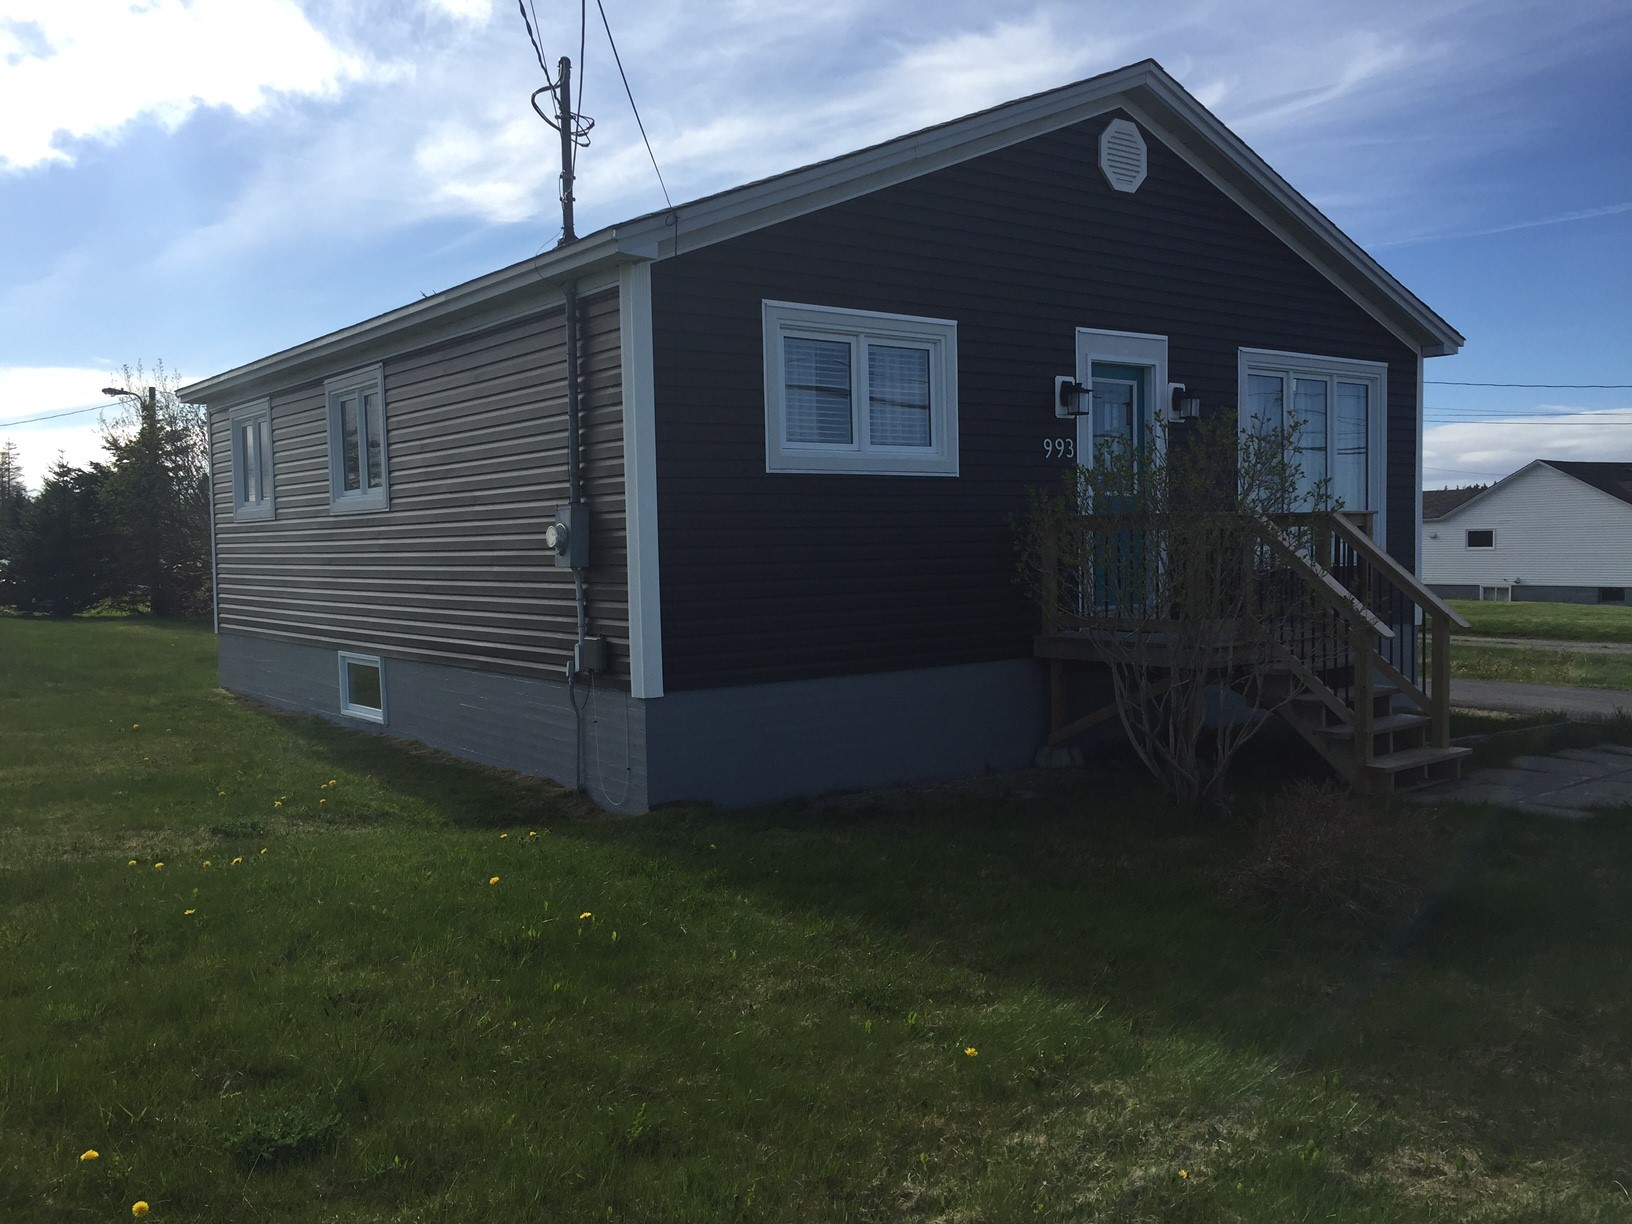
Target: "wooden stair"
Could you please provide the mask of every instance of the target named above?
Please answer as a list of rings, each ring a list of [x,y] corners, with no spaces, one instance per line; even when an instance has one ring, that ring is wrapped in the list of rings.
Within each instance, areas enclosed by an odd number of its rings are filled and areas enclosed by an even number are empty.
[[[1369,751],[1356,751],[1356,724],[1343,721],[1322,698],[1308,692],[1298,694],[1278,708],[1278,714],[1342,776],[1361,790],[1371,793],[1395,793],[1461,777],[1462,760],[1472,754],[1470,748],[1431,744],[1433,721],[1428,715],[1396,709],[1399,690],[1390,685],[1378,685],[1372,689],[1373,715],[1370,728],[1371,743]]]

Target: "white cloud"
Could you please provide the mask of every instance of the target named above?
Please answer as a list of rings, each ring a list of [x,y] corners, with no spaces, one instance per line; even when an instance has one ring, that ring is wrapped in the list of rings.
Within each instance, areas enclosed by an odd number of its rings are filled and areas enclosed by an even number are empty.
[[[88,411],[69,416],[54,415],[103,404],[99,389],[122,380],[122,374],[111,368],[73,367],[13,367],[0,367],[0,403],[6,407],[0,415],[0,444],[15,443],[26,485],[37,492],[46,473],[60,455],[70,464],[78,467],[103,457],[98,411]],[[7,425],[12,421],[35,417],[51,418],[22,425]]]
[[[1632,461],[1632,409],[1583,410],[1561,409],[1550,412],[1515,415],[1498,420],[1429,426],[1424,433],[1424,481],[1427,488],[1496,480],[1539,458],[1572,461]]]
[[[73,162],[70,142],[90,138],[108,139],[133,120],[146,116],[174,131],[199,107],[225,107],[244,115],[260,110],[281,94],[332,96],[346,81],[366,74],[363,62],[335,47],[313,27],[293,0],[150,0],[141,5],[122,0],[7,0],[7,15],[0,23],[0,169],[23,170],[46,164]]]

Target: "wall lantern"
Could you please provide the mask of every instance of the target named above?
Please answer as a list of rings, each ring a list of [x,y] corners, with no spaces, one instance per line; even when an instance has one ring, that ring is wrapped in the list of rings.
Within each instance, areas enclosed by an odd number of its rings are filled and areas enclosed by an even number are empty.
[[[1055,415],[1060,418],[1072,418],[1090,413],[1092,408],[1092,389],[1068,376],[1056,376],[1055,381],[1055,394],[1054,399]]]
[[[1185,384],[1172,382],[1169,386],[1170,394],[1170,410],[1167,419],[1174,421],[1194,420],[1200,417],[1201,402],[1199,397],[1188,394]]]

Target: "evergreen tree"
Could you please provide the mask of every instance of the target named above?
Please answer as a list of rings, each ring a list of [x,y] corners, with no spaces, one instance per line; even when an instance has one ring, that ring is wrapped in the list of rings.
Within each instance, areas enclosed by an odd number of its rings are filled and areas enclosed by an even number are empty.
[[[116,539],[104,511],[103,492],[111,471],[103,464],[94,464],[88,469],[75,469],[60,460],[48,474],[39,495],[27,504],[14,540],[8,571],[11,601],[20,612],[64,617],[94,608],[112,596]]]

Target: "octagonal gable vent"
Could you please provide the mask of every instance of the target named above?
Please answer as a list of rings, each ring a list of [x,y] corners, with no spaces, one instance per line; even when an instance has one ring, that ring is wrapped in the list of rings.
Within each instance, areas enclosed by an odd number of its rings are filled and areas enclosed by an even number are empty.
[[[1113,119],[1103,130],[1099,144],[1099,165],[1110,185],[1117,190],[1130,193],[1136,191],[1147,176],[1147,148],[1141,133],[1133,123],[1124,119]]]

